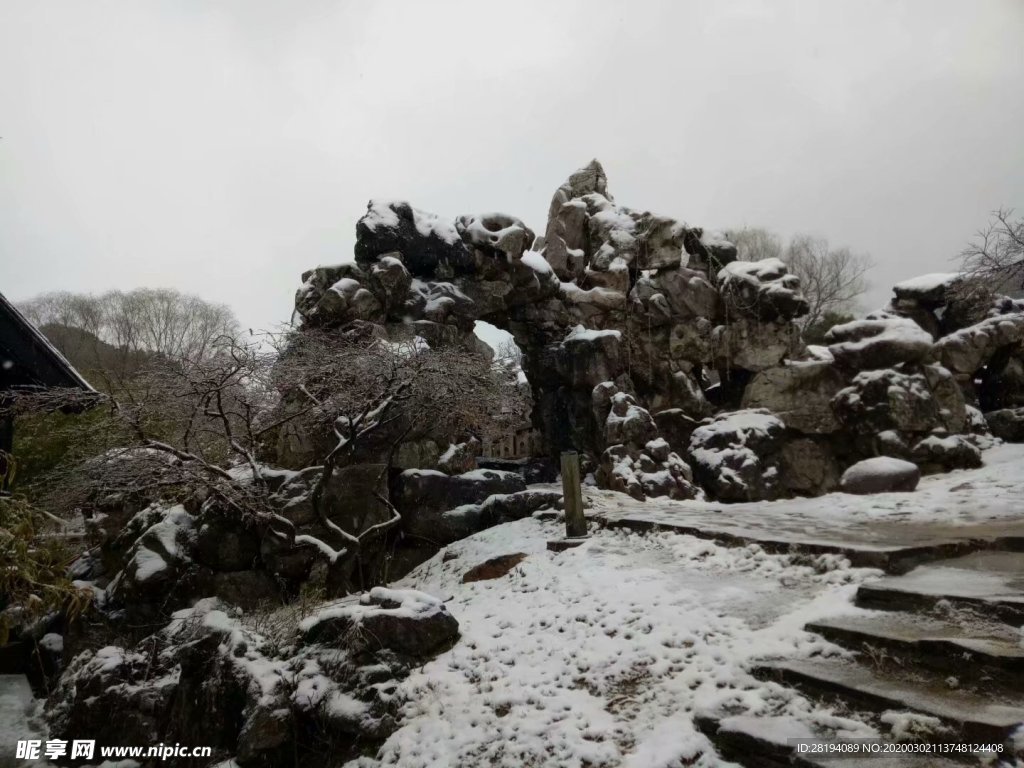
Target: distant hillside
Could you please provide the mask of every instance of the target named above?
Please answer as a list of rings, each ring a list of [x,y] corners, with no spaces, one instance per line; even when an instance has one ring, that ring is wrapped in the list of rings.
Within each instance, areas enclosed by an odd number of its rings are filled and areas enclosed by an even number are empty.
[[[105,383],[108,378],[128,375],[140,369],[151,357],[150,353],[131,351],[116,347],[102,340],[91,332],[74,326],[51,323],[40,327],[40,330],[46,337],[91,384],[99,389],[106,389]]]

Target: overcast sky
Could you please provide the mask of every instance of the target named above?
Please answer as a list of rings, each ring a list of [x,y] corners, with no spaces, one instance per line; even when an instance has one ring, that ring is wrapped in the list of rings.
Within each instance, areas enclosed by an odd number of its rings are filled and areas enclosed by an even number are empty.
[[[873,255],[877,264],[867,305],[884,304],[892,283],[918,273],[950,270],[951,259],[996,206],[1024,207],[1024,4],[1021,0],[733,2],[407,2],[71,2],[0,0],[0,291],[17,301],[48,290],[95,291],[166,285],[232,306],[245,325],[264,328],[288,318],[301,271],[310,266],[351,259],[355,223],[370,197],[402,198],[444,215],[502,209],[542,231],[550,195],[571,171],[597,156],[618,202],[710,227],[762,225],[786,234],[804,230]]]

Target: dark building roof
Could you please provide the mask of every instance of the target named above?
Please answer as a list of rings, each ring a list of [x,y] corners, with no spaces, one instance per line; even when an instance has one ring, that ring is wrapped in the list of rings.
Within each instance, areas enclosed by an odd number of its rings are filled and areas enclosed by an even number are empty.
[[[89,391],[94,390],[68,361],[24,315],[0,293],[0,392],[20,387],[35,386],[51,388],[78,388]]]

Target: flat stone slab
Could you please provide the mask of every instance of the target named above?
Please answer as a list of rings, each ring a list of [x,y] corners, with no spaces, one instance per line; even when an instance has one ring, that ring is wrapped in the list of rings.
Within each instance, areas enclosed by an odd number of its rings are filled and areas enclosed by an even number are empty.
[[[1004,695],[998,704],[991,697],[950,688],[939,678],[909,679],[899,680],[884,672],[877,673],[869,667],[841,659],[823,658],[807,660],[788,660],[760,665],[752,671],[759,677],[779,680],[783,683],[841,697],[845,701],[877,709],[913,710],[939,718],[971,739],[1002,741],[1024,721],[1024,697],[1021,693]]]
[[[904,573],[919,564],[987,548],[1024,551],[1024,476],[1020,471],[1024,457],[1024,444],[1004,444],[985,451],[983,468],[926,476],[915,492],[885,493],[863,496],[835,492],[821,497],[730,504],[653,498],[641,503],[613,492],[587,487],[585,492],[590,514],[604,525],[641,531],[664,529],[740,546],[756,542],[770,552],[838,553],[848,557],[855,566],[883,568],[891,573]]]
[[[788,739],[809,739],[832,740],[832,735],[790,716],[732,716],[719,719],[707,716],[699,716],[694,719],[698,729],[711,739],[721,756],[748,768],[791,766],[795,768],[852,768],[859,763],[848,757],[833,758],[798,755],[788,743]],[[896,755],[881,757],[870,758],[871,768],[924,768],[924,763],[919,755]],[[928,755],[927,764],[930,768],[961,768],[965,764]]]
[[[1024,548],[1024,520],[952,525],[906,522],[837,521],[829,518],[821,519],[769,508],[756,511],[726,507],[705,509],[670,507],[660,509],[656,502],[649,501],[643,510],[606,511],[595,516],[606,527],[641,531],[666,530],[739,546],[755,543],[772,553],[803,552],[811,554],[839,554],[847,557],[853,566],[879,568],[891,573],[904,573],[919,564],[987,548]]]
[[[972,621],[962,624],[925,615],[900,612],[872,612],[860,614],[834,617],[806,624],[805,629],[818,634],[839,645],[852,650],[863,650],[868,647],[886,648],[900,654],[909,661],[954,674],[962,674],[966,668],[981,665],[988,668],[988,681],[1000,686],[1024,688],[1024,647],[1018,630],[1002,623],[985,623]]]
[[[889,577],[863,585],[857,590],[857,604],[865,607],[902,610],[909,609],[933,608],[941,601],[957,607],[967,608],[999,620],[1014,623],[1024,619],[1024,552],[979,551],[964,556],[920,566],[901,576]]]

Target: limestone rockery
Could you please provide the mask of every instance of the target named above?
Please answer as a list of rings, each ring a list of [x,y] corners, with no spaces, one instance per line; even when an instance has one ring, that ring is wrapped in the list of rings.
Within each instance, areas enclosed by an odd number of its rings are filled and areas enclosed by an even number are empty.
[[[863,459],[886,455],[914,462],[926,472],[979,464],[978,435],[989,430],[975,404],[992,404],[988,422],[1007,438],[1022,432],[1015,387],[1024,377],[1019,349],[1024,317],[1013,302],[996,305],[980,323],[957,322],[956,311],[935,313],[953,301],[945,275],[898,286],[892,307],[831,330],[828,347],[806,348],[795,320],[808,312],[798,279],[780,260],[738,261],[736,248],[722,236],[669,217],[618,205],[610,194],[604,170],[596,160],[569,176],[552,197],[544,234],[538,237],[520,218],[500,213],[470,214],[448,220],[401,202],[371,201],[356,228],[355,262],[308,270],[295,300],[304,327],[332,328],[370,322],[391,339],[422,338],[429,346],[450,345],[480,351],[473,324],[481,320],[510,332],[520,349],[534,404],[532,420],[550,457],[565,449],[578,449],[600,484],[636,496],[709,497],[734,501],[821,494],[836,488],[845,469]]]

